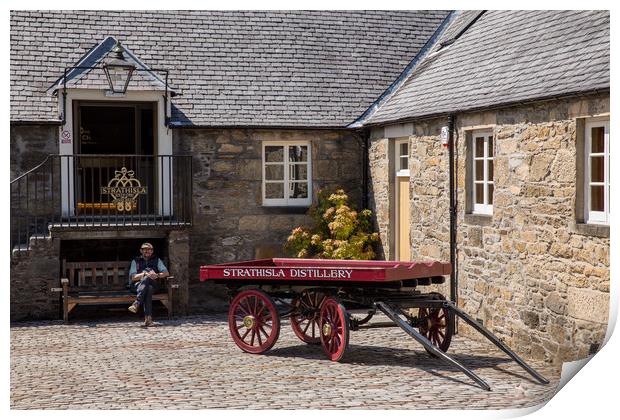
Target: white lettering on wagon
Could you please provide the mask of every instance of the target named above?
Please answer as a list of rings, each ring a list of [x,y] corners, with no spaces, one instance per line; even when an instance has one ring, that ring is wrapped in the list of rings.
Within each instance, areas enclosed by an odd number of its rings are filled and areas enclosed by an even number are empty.
[[[284,269],[266,268],[227,268],[223,270],[223,277],[245,277],[249,278],[260,277],[272,277],[281,278],[285,277],[296,278],[321,279],[350,279],[354,270],[342,269],[325,269],[309,268],[289,269],[289,275],[287,276]]]
[[[224,269],[223,271],[224,277],[284,277],[285,275],[284,270],[280,269],[263,268],[259,268],[241,269],[235,268],[233,269]]]
[[[350,279],[352,274],[353,270],[339,269],[291,269],[290,272],[291,277],[300,278],[312,278],[316,279],[331,278],[341,278]]]

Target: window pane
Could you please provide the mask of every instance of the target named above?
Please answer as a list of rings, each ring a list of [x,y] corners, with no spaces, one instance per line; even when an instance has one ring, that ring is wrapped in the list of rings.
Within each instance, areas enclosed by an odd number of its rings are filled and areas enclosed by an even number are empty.
[[[307,172],[308,172],[307,168],[307,164],[295,164],[289,166],[289,178],[291,181],[300,180],[307,180]]]
[[[591,194],[590,195],[590,211],[599,211],[604,212],[604,186],[591,186],[590,189]]]
[[[494,160],[491,159],[487,160],[488,174],[487,180],[489,181],[493,181],[493,161]]]
[[[475,157],[483,157],[484,155],[484,137],[476,137],[475,140]]]
[[[307,162],[308,160],[308,146],[289,146],[289,161],[292,162]]]
[[[265,186],[265,197],[268,199],[284,198],[284,183],[266,183]]]
[[[488,141],[488,157],[492,157],[494,156],[493,151],[493,140],[491,136],[489,136]]]
[[[408,158],[406,157],[401,157],[400,160],[400,165],[399,170],[407,170],[408,168]]]
[[[484,184],[475,184],[475,203],[478,204],[484,204]]]
[[[592,142],[591,149],[591,153],[604,153],[604,127],[593,127],[591,130]]]
[[[284,154],[283,156],[284,147],[282,146],[265,146],[265,161],[268,162],[284,162]]]
[[[308,196],[308,183],[306,182],[296,182],[294,183],[290,183],[289,198],[307,198]]]
[[[284,180],[284,166],[283,164],[281,165],[265,165],[265,168],[266,180]]]
[[[488,204],[492,205],[493,203],[493,202],[494,184],[488,184]]]
[[[591,182],[604,182],[604,175],[605,171],[604,164],[604,156],[597,157],[590,157],[591,167]]]
[[[481,181],[484,180],[484,176],[483,169],[484,160],[476,160],[475,163],[475,178],[473,178],[477,181]]]
[[[401,143],[400,146],[399,155],[402,156],[408,156],[408,143]]]

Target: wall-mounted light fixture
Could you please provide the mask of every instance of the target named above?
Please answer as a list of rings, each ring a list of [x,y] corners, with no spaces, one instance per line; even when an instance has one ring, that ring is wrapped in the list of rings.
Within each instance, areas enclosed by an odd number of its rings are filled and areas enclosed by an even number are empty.
[[[115,95],[125,95],[131,78],[134,72],[161,73],[165,75],[164,115],[164,125],[169,128],[170,119],[168,112],[168,70],[160,69],[150,69],[138,68],[124,56],[125,50],[118,40],[111,51],[112,56],[102,60],[101,65],[89,66],[77,66],[65,67],[63,79],[63,98],[62,125],[66,125],[66,112],[67,82],[68,76],[75,70],[93,70],[98,69],[104,71],[109,87],[109,91]]]
[[[112,51],[113,55],[111,58],[104,60],[103,69],[106,75],[111,92],[125,94],[130,80],[133,73],[136,68],[134,64],[126,60],[124,56],[124,49],[118,40]]]

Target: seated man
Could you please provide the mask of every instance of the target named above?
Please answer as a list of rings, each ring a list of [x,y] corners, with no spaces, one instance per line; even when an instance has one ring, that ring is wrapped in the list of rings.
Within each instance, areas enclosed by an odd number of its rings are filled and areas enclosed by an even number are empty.
[[[137,293],[136,301],[127,309],[136,314],[141,304],[143,306],[145,318],[144,327],[148,327],[153,325],[152,314],[152,297],[157,288],[157,284],[154,279],[168,277],[169,273],[162,261],[158,258],[153,256],[153,246],[149,243],[145,243],[141,245],[141,255],[134,259],[131,264],[129,274],[129,288]]]

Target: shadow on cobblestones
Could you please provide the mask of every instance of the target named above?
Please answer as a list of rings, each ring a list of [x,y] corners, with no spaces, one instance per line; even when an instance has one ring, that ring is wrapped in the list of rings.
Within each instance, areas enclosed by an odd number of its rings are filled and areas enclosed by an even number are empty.
[[[415,342],[396,329],[358,331],[351,335],[350,349],[342,364],[327,360],[320,345],[302,344],[292,331],[288,320],[283,320],[280,337],[272,351],[262,355],[247,354],[237,348],[230,336],[225,314],[200,315],[169,320],[159,317],[155,328],[140,328],[139,316],[123,314],[98,318],[76,317],[68,326],[58,320],[22,322],[11,324],[11,409],[47,409],[88,408],[92,409],[165,408],[201,409],[208,408],[384,408],[513,408],[531,406],[547,400],[554,394],[559,374],[541,362],[534,365],[553,380],[548,387],[533,383],[518,367],[488,343],[456,335],[449,353],[461,363],[472,369],[491,385],[492,392],[483,392],[464,375],[437,359],[432,358]],[[146,365],[134,363],[136,350],[150,362]],[[424,388],[424,397],[414,390]]]

